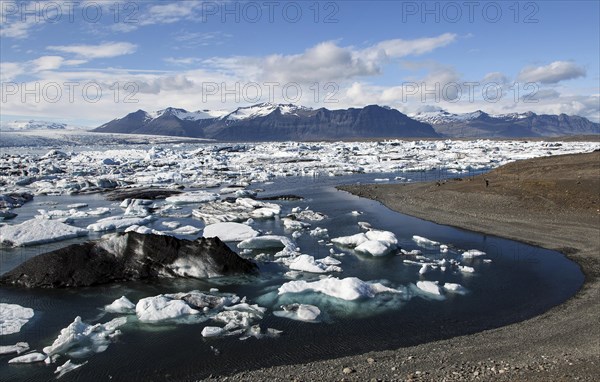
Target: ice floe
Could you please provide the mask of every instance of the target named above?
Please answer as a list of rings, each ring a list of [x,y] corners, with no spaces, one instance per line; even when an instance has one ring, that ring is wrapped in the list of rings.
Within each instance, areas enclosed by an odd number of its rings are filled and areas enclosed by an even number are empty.
[[[84,362],[79,364],[72,363],[72,361],[71,360],[67,360],[63,365],[57,367],[57,368],[54,373],[58,374],[57,378],[60,378],[66,374],[79,368],[87,364],[87,361]]]
[[[56,355],[61,355],[72,356],[80,358],[105,351],[111,342],[113,337],[121,333],[117,329],[127,323],[126,317],[119,317],[100,325],[100,323],[92,325],[86,323],[78,316],[70,325],[63,329],[51,345],[43,348],[43,352],[49,357]]]
[[[29,350],[30,348],[29,344],[26,342],[19,342],[14,345],[4,345],[0,346],[0,355],[10,354],[15,353],[20,354],[24,352]]]
[[[30,353],[10,359],[7,363],[28,363],[43,362],[47,357],[47,355],[37,352],[32,352],[34,353]]]
[[[475,249],[471,249],[462,253],[462,257],[465,258],[473,258],[483,256],[487,255],[486,254],[485,252]]]
[[[442,291],[437,282],[429,281],[419,281],[415,284],[419,289],[427,293],[429,293],[435,295],[442,295]]]
[[[33,309],[21,306],[17,304],[0,303],[0,335],[5,335],[17,333],[21,330],[22,326],[26,324],[34,315]]]
[[[222,223],[217,223],[208,225],[204,228],[203,237],[217,237],[223,241],[229,242],[234,241],[243,241],[257,236],[258,232],[253,229],[249,225],[234,222],[226,222]]]
[[[194,217],[201,219],[206,224],[213,224],[221,222],[244,222],[251,218],[258,219],[264,219],[273,218],[281,213],[281,208],[278,204],[259,201],[248,198],[237,198],[234,202],[219,200],[202,204],[199,208],[192,211]]]
[[[95,223],[88,225],[87,228],[90,231],[99,232],[115,230],[123,230],[131,226],[143,226],[155,220],[155,217],[151,216],[141,217],[133,217],[118,216],[105,218],[99,220]]]
[[[329,296],[345,300],[356,300],[360,298],[371,298],[380,293],[400,293],[395,289],[387,287],[380,283],[375,283],[365,282],[355,277],[350,277],[342,279],[330,277],[321,280],[310,282],[303,280],[297,280],[288,282],[279,287],[278,292],[279,296],[286,293],[300,293],[309,291],[322,293]]]
[[[359,253],[375,256],[384,256],[397,249],[397,245],[398,241],[396,237],[392,232],[377,230],[370,230],[365,233],[359,233],[351,236],[339,237],[331,239],[331,242],[338,245],[354,248],[355,251]]]
[[[87,230],[56,221],[41,219],[32,219],[17,225],[8,225],[0,226],[0,237],[3,244],[15,246],[28,246],[69,239],[80,236],[84,236],[88,234]]]
[[[462,286],[461,284],[455,283],[444,283],[443,288],[448,291],[451,292],[461,294],[465,294],[467,293],[467,289]]]
[[[136,314],[139,320],[148,322],[159,321],[178,318],[189,315],[198,314],[201,312],[190,307],[185,301],[167,296],[163,295],[159,295],[140,299],[135,307]]]
[[[310,322],[316,322],[321,313],[320,309],[316,306],[307,304],[289,304],[280,306],[282,310],[272,312],[276,316],[286,318],[299,321]]]
[[[312,256],[304,254],[296,257],[288,263],[289,268],[292,270],[314,273],[323,273],[336,272],[340,272],[343,270],[341,268],[333,264],[331,260],[336,260],[334,259],[329,259],[317,260]],[[337,262],[338,264],[341,262]]]
[[[416,235],[413,235],[412,238],[418,245],[428,247],[436,246],[440,245],[440,243],[436,241],[420,236]]]
[[[202,329],[201,335],[204,337],[218,337],[224,335],[226,332],[223,328],[219,327],[211,326],[207,326]]]
[[[271,235],[265,235],[247,239],[242,241],[236,246],[241,249],[272,249],[291,248],[296,246],[289,238],[285,236]]]
[[[204,203],[214,201],[219,198],[219,194],[203,191],[195,191],[171,196],[166,198],[165,201],[172,204],[183,204]]]
[[[459,265],[458,268],[460,272],[467,273],[474,273],[475,271],[476,270],[472,267],[468,266]]]

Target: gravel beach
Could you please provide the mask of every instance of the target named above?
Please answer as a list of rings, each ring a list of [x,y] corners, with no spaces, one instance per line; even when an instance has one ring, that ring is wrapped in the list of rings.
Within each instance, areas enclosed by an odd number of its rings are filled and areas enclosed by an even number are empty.
[[[561,252],[580,265],[586,279],[582,289],[571,299],[539,316],[512,325],[478,333],[391,351],[383,351],[304,364],[280,366],[214,378],[221,380],[317,381],[322,380],[371,381],[458,381],[471,380],[490,381],[596,381],[600,375],[600,198],[600,152],[585,154],[556,156],[515,162],[479,176],[442,182],[379,185],[350,185],[339,188],[355,195],[374,199],[396,211],[438,223],[516,240]]]

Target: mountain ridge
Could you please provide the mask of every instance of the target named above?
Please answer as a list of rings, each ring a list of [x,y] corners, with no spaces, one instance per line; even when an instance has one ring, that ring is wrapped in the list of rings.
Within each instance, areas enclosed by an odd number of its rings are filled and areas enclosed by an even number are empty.
[[[587,135],[599,133],[600,125],[580,116],[537,114],[531,111],[523,113],[489,114],[481,110],[468,113],[457,114],[442,110],[407,115],[387,106],[369,105],[364,107],[332,110],[321,107],[317,109],[291,104],[261,103],[240,107],[230,112],[222,110],[200,110],[193,112],[178,108],[167,108],[150,113],[140,109],[121,118],[117,118],[91,131],[102,133],[119,133],[179,136],[235,141],[264,141],[338,139],[463,137],[468,138],[513,138],[554,137],[568,135]]]
[[[397,110],[376,105],[370,105],[363,108],[354,108],[334,110],[323,108],[316,109],[290,104],[261,103],[254,105],[239,107],[230,113],[212,118],[198,119],[182,119],[178,117],[188,112],[182,109],[176,113],[159,113],[154,119],[150,113],[140,110],[109,122],[93,130],[94,132],[170,135],[237,141],[272,141],[328,139],[348,139],[410,137],[433,138],[439,136],[429,124],[414,120]]]
[[[537,114],[533,112],[498,114],[489,114],[480,110],[469,113],[456,114],[443,110],[412,114],[412,118],[432,125],[437,132],[445,136],[454,137],[489,138],[547,137],[555,137],[569,135],[591,135],[600,133],[600,124],[590,121],[586,118],[574,115],[570,116],[563,113],[557,115],[549,114]]]

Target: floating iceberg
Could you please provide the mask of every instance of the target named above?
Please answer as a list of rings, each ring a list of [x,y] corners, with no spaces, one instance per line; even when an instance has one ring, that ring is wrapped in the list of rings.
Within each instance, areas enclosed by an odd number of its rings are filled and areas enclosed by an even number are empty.
[[[213,224],[221,222],[244,222],[251,218],[272,218],[280,214],[281,208],[278,204],[263,202],[247,198],[237,198],[235,202],[223,201],[215,201],[202,204],[199,208],[192,211],[193,216],[202,220],[207,224]]]
[[[104,309],[106,312],[113,313],[124,314],[135,313],[135,309],[136,305],[131,302],[127,297],[123,296],[118,299],[114,301],[110,304],[105,306]]]
[[[200,334],[204,337],[216,337],[224,335],[226,332],[223,328],[212,326],[205,326]]]
[[[31,353],[16,357],[9,360],[8,363],[28,363],[43,362],[47,357],[46,355],[41,353],[36,352],[32,352],[34,353]]]
[[[168,297],[164,295],[159,295],[157,296],[149,297],[139,300],[135,307],[136,315],[140,321],[153,322],[164,320],[180,318],[189,315],[198,314],[201,312],[190,307],[185,301]]]
[[[87,230],[56,221],[41,219],[32,219],[17,225],[5,225],[0,227],[0,237],[2,243],[14,246],[27,246],[57,241],[74,238],[80,236],[84,236],[88,234]]]
[[[282,248],[295,247],[294,243],[288,238],[284,236],[270,235],[266,235],[264,236],[260,236],[247,239],[239,243],[237,247],[241,249],[277,249]]]
[[[203,236],[206,237],[217,237],[223,241],[227,242],[236,241],[243,241],[257,236],[258,232],[253,229],[248,225],[234,222],[225,222],[223,223],[217,223],[205,226]]]
[[[62,376],[87,364],[87,361],[84,362],[80,364],[75,364],[70,361],[72,360],[68,360],[62,365],[57,367],[56,371],[55,369],[55,374],[59,374],[56,378],[61,378]]]
[[[475,271],[474,267],[466,266],[459,265],[458,267],[459,271],[463,272],[464,273],[474,273]]]
[[[26,342],[19,342],[14,345],[6,345],[0,346],[0,355],[16,353],[19,354],[29,350],[29,344]]]
[[[397,248],[398,241],[396,237],[392,232],[377,230],[370,230],[365,233],[359,233],[354,235],[334,238],[331,241],[335,244],[353,248],[357,252],[374,256],[383,256],[388,254]]]
[[[364,233],[359,233],[354,235],[342,237],[332,238],[331,241],[335,244],[337,244],[343,246],[351,247],[355,247],[367,241],[368,241],[368,239]]]
[[[79,357],[83,357],[91,354],[105,351],[114,336],[120,333],[117,329],[126,323],[127,319],[123,317],[116,318],[104,324],[99,324],[90,325],[83,322],[79,315],[69,326],[61,330],[60,334],[50,346],[44,347],[43,351],[49,358],[55,354],[66,355],[73,355]]]
[[[467,293],[467,289],[462,286],[462,285],[455,283],[445,283],[443,286],[444,289],[448,291],[460,294],[465,294]]]
[[[487,255],[486,254],[485,252],[475,249],[471,249],[462,253],[462,257],[465,258],[473,258],[483,256]]]
[[[99,232],[115,230],[122,230],[135,225],[139,226],[143,226],[151,222],[155,219],[153,216],[139,217],[133,217],[118,216],[114,217],[110,217],[98,220],[96,223],[91,224],[86,227],[89,231]]]
[[[0,303],[0,335],[6,335],[20,332],[22,326],[26,324],[34,315],[33,309],[20,306],[21,305],[14,304]]]
[[[177,205],[179,204],[183,204],[204,203],[214,201],[219,198],[219,194],[203,191],[196,191],[174,195],[166,198],[165,201],[168,203]]]
[[[412,238],[418,245],[427,247],[436,246],[440,245],[440,243],[436,241],[431,240],[417,235],[413,235]]]
[[[357,252],[374,256],[383,256],[389,253],[389,252],[396,247],[392,247],[384,242],[374,240],[370,240],[361,244],[353,249]]]
[[[440,296],[442,293],[440,288],[436,282],[428,281],[418,281],[416,285],[419,289],[427,293]]]
[[[156,235],[163,235],[166,233],[145,226],[133,225],[131,226],[130,226],[123,231],[126,233],[131,232],[135,232],[141,234],[147,235],[151,234]]]
[[[230,332],[242,328],[247,328],[252,325],[252,323],[263,318],[266,308],[260,307],[257,305],[250,305],[246,303],[242,303],[231,307],[225,307],[225,310],[218,313],[213,317],[213,320],[227,324],[223,329]]]
[[[278,289],[278,294],[282,295],[286,293],[300,293],[310,291],[322,293],[332,297],[350,301],[366,297],[371,298],[380,293],[400,293],[398,290],[384,286],[384,284],[365,282],[355,277],[350,277],[343,279],[330,277],[312,282],[308,282],[303,280],[291,281],[284,284]]]
[[[310,322],[314,322],[317,320],[321,313],[320,309],[317,306],[305,304],[290,304],[286,305],[281,305],[282,310],[272,312],[276,316],[286,318],[299,321]]]
[[[331,264],[326,264],[326,262],[322,260],[315,260],[313,256],[303,254],[297,257],[290,261],[288,265],[291,270],[304,271],[304,272],[317,273],[342,272],[341,268],[331,263],[331,261],[327,260]]]

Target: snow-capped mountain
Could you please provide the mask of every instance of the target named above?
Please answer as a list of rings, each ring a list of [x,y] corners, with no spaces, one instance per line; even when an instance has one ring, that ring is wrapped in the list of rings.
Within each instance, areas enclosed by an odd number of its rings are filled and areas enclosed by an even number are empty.
[[[507,137],[528,137],[551,136],[580,135],[598,134],[600,125],[582,117],[563,114],[557,115],[539,115],[532,112],[501,114],[492,115],[479,110],[469,113],[457,114],[442,110],[430,112],[424,112],[411,115],[411,117],[422,122],[432,125],[437,132],[445,136],[454,137],[476,137],[480,138]]]
[[[306,140],[370,138],[433,137],[440,136],[486,138],[530,137],[599,134],[599,125],[579,116],[555,115],[538,115],[533,112],[492,115],[480,110],[469,113],[457,114],[442,110],[415,114],[410,117],[392,108],[375,105],[341,110],[316,109],[290,104],[259,103],[255,105],[240,107],[231,112],[203,110],[190,112],[183,109],[169,108],[150,113],[141,110],[107,123],[93,130],[99,132],[178,136],[235,141]]]
[[[194,121],[206,119],[211,119],[223,117],[229,113],[228,111],[218,110],[200,110],[193,112],[189,112],[183,109],[177,108],[172,108],[168,108],[150,113],[146,113],[149,119],[154,119],[159,118],[165,116],[171,116],[176,117],[182,120]]]
[[[230,113],[206,111],[190,113],[182,109],[168,108],[162,111],[151,113],[139,110],[124,117],[107,123],[93,130],[99,132],[180,136],[235,141],[262,141],[305,140],[400,137],[434,137],[438,136],[430,125],[416,121],[394,109],[374,105],[361,108],[353,108],[342,110],[315,109],[289,104],[262,103],[245,107],[241,107]]]
[[[284,104],[263,103],[245,107],[240,107],[233,112],[225,116],[224,120],[231,121],[238,121],[256,118],[257,117],[263,117],[275,112],[278,112],[282,115],[294,115],[299,116],[299,113],[303,113],[307,111],[311,111],[314,109],[292,104]]]

